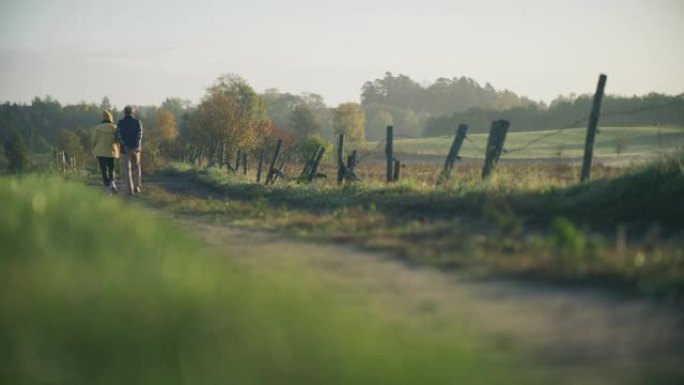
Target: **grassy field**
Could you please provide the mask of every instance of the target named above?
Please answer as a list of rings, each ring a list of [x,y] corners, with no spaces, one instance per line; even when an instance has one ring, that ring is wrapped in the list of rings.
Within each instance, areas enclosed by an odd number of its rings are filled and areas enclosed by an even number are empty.
[[[165,225],[148,210],[102,195],[100,191],[56,178],[21,177],[0,179],[0,355],[0,383],[9,384],[365,384],[389,383],[394,384],[492,384],[506,372],[506,383],[534,384],[536,377],[528,375],[515,358],[485,355],[460,324],[457,332],[446,332],[437,339],[411,324],[389,327],[376,316],[387,309],[371,307],[354,291],[335,292],[296,264],[275,274],[257,274],[202,251],[198,244],[176,227]]]
[[[601,158],[617,159],[619,147],[620,157],[646,156],[650,157],[684,147],[684,128],[662,127],[600,127],[600,133],[596,136],[594,155]],[[586,127],[564,129],[555,134],[556,130],[526,131],[512,126],[508,135],[504,149],[515,150],[502,156],[502,161],[509,159],[539,159],[543,158],[558,159],[575,159],[583,156]],[[444,157],[448,153],[453,137],[446,136],[414,139],[395,138],[394,151],[399,154],[431,155]],[[461,156],[469,158],[483,158],[483,150],[486,144],[488,134],[478,133],[467,135],[471,142],[466,141],[462,147]],[[379,142],[369,142],[367,146],[372,149],[377,146]],[[536,141],[528,146],[524,146],[531,141]],[[536,139],[549,135],[537,141]]]
[[[181,185],[175,187],[153,189],[147,197],[150,203],[181,214],[204,215],[215,219],[263,229],[273,229],[308,238],[349,242],[392,252],[415,262],[496,274],[530,277],[547,280],[608,285],[639,292],[678,297],[684,289],[684,251],[681,240],[684,227],[684,173],[684,157],[677,155],[649,164],[626,169],[599,167],[593,172],[597,179],[587,184],[577,184],[577,168],[565,165],[537,165],[511,164],[500,168],[494,178],[481,182],[478,167],[459,166],[458,175],[442,188],[424,181],[434,177],[434,166],[423,174],[412,171],[401,183],[389,186],[374,180],[340,186],[330,181],[308,185],[280,182],[273,188],[255,184],[242,177],[217,169],[194,169],[179,164],[161,175]]]

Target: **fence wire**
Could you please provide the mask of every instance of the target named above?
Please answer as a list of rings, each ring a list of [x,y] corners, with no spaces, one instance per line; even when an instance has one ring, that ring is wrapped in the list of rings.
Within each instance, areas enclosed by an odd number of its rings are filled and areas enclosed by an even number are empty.
[[[576,128],[589,122],[588,116],[572,122],[554,130],[540,135],[519,146],[508,149],[503,149],[503,153],[508,154],[524,151],[534,144],[543,141],[543,140],[560,134],[564,131],[571,128]],[[642,107],[629,110],[609,111],[600,114],[601,118],[633,114],[646,111],[653,111],[669,107],[681,103],[681,99],[659,105]],[[452,135],[418,136],[414,136],[403,134],[394,134],[394,138],[413,139],[444,138],[454,137]],[[365,151],[358,159],[360,161],[366,158],[380,149],[385,145],[387,139],[383,139],[373,148]],[[486,150],[469,138],[469,135],[465,135],[465,140],[476,152],[484,154]]]

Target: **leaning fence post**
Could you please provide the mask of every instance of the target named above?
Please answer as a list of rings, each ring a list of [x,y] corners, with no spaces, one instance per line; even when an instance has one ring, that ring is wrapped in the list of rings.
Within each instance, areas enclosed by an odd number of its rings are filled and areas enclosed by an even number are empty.
[[[309,181],[313,180],[316,176],[318,169],[320,163],[323,157],[325,150],[324,146],[319,146],[318,152],[317,153],[312,164],[310,172],[308,179]]]
[[[260,183],[261,176],[264,158],[265,156],[265,150],[263,147],[260,152],[258,164],[257,174],[256,179],[256,183]]]
[[[467,124],[460,124],[458,128],[445,162],[444,168],[438,179],[437,184],[439,185],[449,179],[451,171],[452,171],[455,161],[460,158],[458,154],[466,135],[468,128]]]
[[[593,101],[592,108],[589,119],[585,144],[584,156],[581,177],[581,182],[588,180],[590,177],[594,143],[603,95],[607,79],[606,74],[600,74],[599,79]]]
[[[389,184],[393,179],[393,126],[387,126],[386,141],[386,150],[385,148],[387,163],[387,167],[386,180]]]
[[[282,139],[278,139],[273,159],[272,160],[268,169],[267,176],[265,182],[266,185],[273,182],[273,177],[275,170],[275,166],[279,157],[282,145]]]
[[[501,154],[510,123],[505,120],[499,120],[497,121],[493,121],[490,130],[485,151],[485,161],[482,174],[483,179],[487,178],[491,173],[497,164]]]
[[[339,134],[339,138],[337,152],[337,159],[338,167],[337,180],[338,184],[342,183],[344,179],[345,174],[344,155],[344,144],[345,134]]]

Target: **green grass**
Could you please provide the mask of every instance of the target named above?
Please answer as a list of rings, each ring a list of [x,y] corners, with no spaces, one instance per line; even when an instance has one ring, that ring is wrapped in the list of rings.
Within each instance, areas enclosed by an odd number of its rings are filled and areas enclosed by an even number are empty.
[[[511,359],[488,357],[463,333],[445,333],[438,338],[410,325],[391,329],[376,316],[384,309],[366,308],[353,292],[335,293],[304,270],[265,274],[237,268],[225,259],[199,252],[198,243],[176,228],[161,223],[151,212],[104,196],[97,190],[56,178],[25,177],[0,179],[0,314],[0,384],[354,384],[454,384],[495,384],[505,372],[507,383],[530,383],[534,381]]]
[[[594,155],[603,158],[617,158],[616,145],[621,144],[623,148],[619,156],[653,156],[663,152],[673,151],[684,146],[684,128],[666,127],[600,127],[595,143]],[[522,150],[504,154],[501,159],[576,158],[583,157],[586,127],[566,129],[535,142]],[[401,154],[411,154],[444,156],[448,153],[453,137],[444,136],[414,139],[395,139],[394,146],[394,151]],[[513,126],[507,137],[504,148],[510,150],[517,149],[536,139],[556,131],[557,130],[526,131]],[[467,135],[474,145],[466,141],[463,145],[460,156],[471,158],[483,158],[483,150],[486,144],[488,134],[479,133]],[[374,148],[378,142],[368,142],[368,148]]]
[[[278,230],[309,238],[349,242],[390,251],[415,262],[485,271],[489,274],[502,274],[565,282],[592,283],[663,295],[678,295],[684,291],[684,250],[679,236],[684,229],[684,155],[677,155],[662,159],[650,164],[604,173],[605,177],[583,184],[547,177],[548,167],[520,166],[503,170],[487,181],[479,181],[479,174],[468,178],[455,178],[445,186],[437,188],[407,179],[396,185],[387,186],[381,183],[361,183],[339,186],[330,183],[306,185],[289,183],[268,187],[247,182],[241,177],[216,169],[194,169],[181,166],[167,170],[165,175],[188,180],[203,187],[194,192],[154,191],[148,196],[151,203],[175,212],[193,215],[198,214],[253,227]],[[625,232],[623,242],[616,234]]]

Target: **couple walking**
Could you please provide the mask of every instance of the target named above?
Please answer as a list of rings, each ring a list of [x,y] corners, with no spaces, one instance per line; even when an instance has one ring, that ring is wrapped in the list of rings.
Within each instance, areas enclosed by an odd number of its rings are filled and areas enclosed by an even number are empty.
[[[103,121],[93,128],[93,152],[97,159],[102,173],[103,182],[106,189],[111,192],[117,192],[114,176],[114,160],[121,158],[121,168],[124,182],[130,195],[140,192],[141,174],[140,158],[141,154],[142,122],[134,117],[132,107],[126,106],[124,110],[124,118],[118,121],[117,125],[113,124],[112,114],[106,110],[102,112]]]

